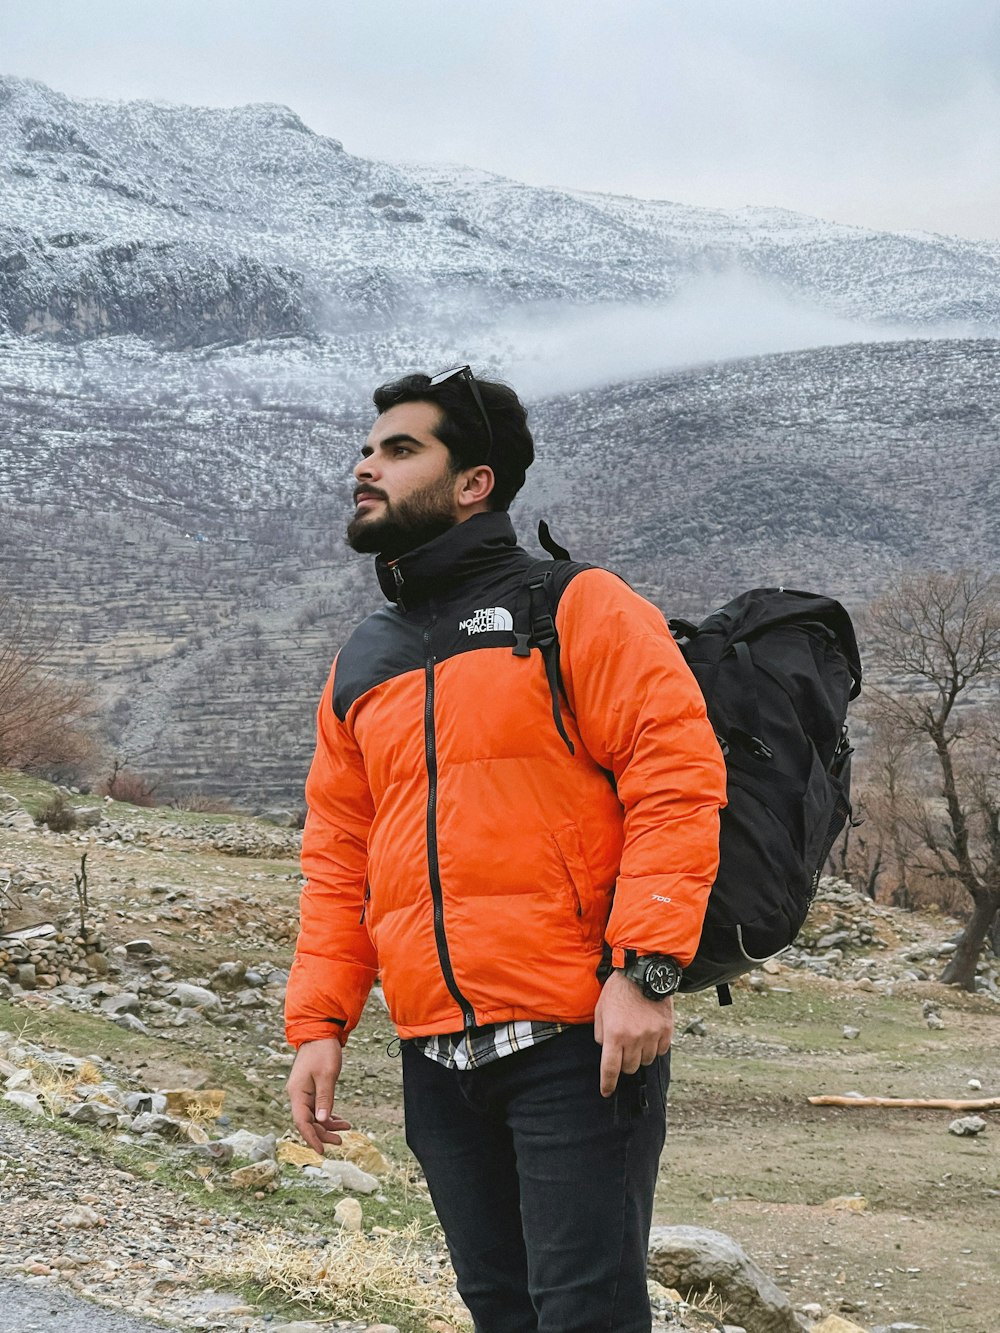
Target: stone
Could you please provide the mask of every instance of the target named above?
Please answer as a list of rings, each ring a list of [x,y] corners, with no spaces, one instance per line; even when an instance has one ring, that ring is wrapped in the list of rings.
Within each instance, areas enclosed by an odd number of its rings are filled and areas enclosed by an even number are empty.
[[[233,1148],[220,1140],[212,1140],[205,1143],[193,1146],[191,1150],[191,1156],[216,1165],[228,1165],[233,1159]]]
[[[182,1008],[193,1008],[216,1009],[221,1007],[220,997],[213,991],[204,987],[182,982],[174,984],[170,989],[166,997],[169,1002]]]
[[[244,963],[237,961],[227,961],[220,964],[210,977],[210,985],[217,990],[232,991],[238,990],[243,986],[246,973],[246,967]]]
[[[835,1210],[860,1213],[866,1211],[868,1206],[866,1199],[858,1194],[849,1196],[837,1196],[827,1200],[825,1206]]]
[[[228,1179],[231,1185],[242,1190],[262,1190],[270,1192],[278,1188],[280,1177],[280,1167],[274,1160],[262,1160],[237,1169],[231,1173]]]
[[[88,971],[95,975],[102,976],[107,974],[109,970],[109,961],[105,953],[99,952],[91,952],[84,956],[83,962]]]
[[[46,1116],[46,1108],[36,1094],[32,1092],[17,1090],[4,1092],[4,1100],[35,1115]]]
[[[180,1088],[161,1091],[166,1103],[167,1114],[183,1117],[197,1116],[215,1120],[221,1113],[225,1099],[225,1091],[221,1089],[196,1089]]]
[[[954,1119],[949,1126],[949,1132],[958,1136],[968,1136],[973,1137],[983,1132],[987,1127],[987,1123],[982,1117],[972,1115]]]
[[[186,1137],[185,1126],[178,1121],[165,1115],[152,1112],[141,1112],[134,1118],[129,1127],[134,1134],[153,1134],[164,1138],[175,1139]]]
[[[154,952],[154,947],[152,942],[147,939],[136,939],[126,943],[124,947],[127,954],[134,957],[148,956]]]
[[[37,974],[35,964],[28,962],[17,965],[13,978],[13,982],[25,990],[34,990],[37,985]]]
[[[276,1150],[276,1136],[272,1135],[262,1136],[247,1130],[238,1130],[224,1137],[221,1141],[231,1147],[236,1158],[248,1161],[258,1161],[274,1157]]]
[[[970,1078],[967,1083],[967,1087],[971,1090],[978,1091],[982,1089],[982,1082],[977,1078]]]
[[[326,1154],[329,1158],[351,1162],[369,1174],[377,1176],[387,1174],[391,1169],[391,1163],[366,1134],[355,1130],[340,1131],[341,1145],[326,1145]]]
[[[944,1028],[945,1024],[938,1013],[931,1011],[926,1018],[926,1024],[929,1029],[934,1030],[940,1030]]]
[[[851,1026],[845,1025],[842,1030],[843,1037],[848,1040],[852,1040],[857,1039],[860,1035],[860,1029]]]
[[[756,1333],[802,1333],[808,1326],[795,1312],[787,1297],[729,1236],[713,1230],[688,1226],[654,1227],[650,1237],[647,1266],[647,1275],[667,1286],[685,1292],[707,1293],[711,1288],[724,1304],[728,1317],[738,1320]]]
[[[150,1033],[149,1028],[137,1017],[133,1014],[127,1012],[115,1015],[112,1021],[117,1025],[129,1031],[148,1036]]]
[[[137,1015],[140,1011],[141,1004],[140,997],[133,992],[123,992],[101,1000],[100,1007],[103,1012],[114,1015],[125,1014]]]
[[[811,1333],[866,1333],[865,1329],[855,1323],[836,1314],[830,1314],[812,1327]]]
[[[292,1140],[281,1140],[277,1145],[276,1155],[278,1162],[299,1167],[310,1165],[315,1166],[321,1166],[323,1162],[322,1156],[315,1150],[305,1145],[297,1143]]]
[[[94,1100],[83,1103],[71,1109],[67,1114],[66,1119],[75,1124],[90,1125],[101,1129],[110,1128],[117,1128],[119,1121],[119,1109]]]
[[[357,1193],[372,1194],[379,1188],[379,1182],[375,1177],[365,1172],[352,1162],[343,1160],[327,1159],[319,1169],[322,1175],[334,1184],[334,1188],[350,1190]]]
[[[355,1233],[361,1232],[363,1228],[363,1211],[360,1203],[356,1198],[349,1197],[341,1200],[337,1205],[334,1211],[334,1221],[344,1231]]]
[[[106,1220],[91,1207],[84,1205],[80,1205],[71,1209],[59,1219],[59,1225],[72,1228],[88,1229],[106,1225]]]

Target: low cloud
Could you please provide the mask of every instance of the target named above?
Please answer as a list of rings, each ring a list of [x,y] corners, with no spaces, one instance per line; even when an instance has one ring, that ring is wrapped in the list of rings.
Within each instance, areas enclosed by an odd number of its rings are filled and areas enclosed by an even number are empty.
[[[495,331],[506,378],[529,398],[571,392],[650,376],[693,365],[856,342],[881,342],[912,338],[969,336],[974,330],[955,324],[934,327],[878,324],[847,318],[809,305],[745,273],[736,271],[696,279],[668,303],[653,305],[619,303],[585,307],[534,306],[507,316]]]

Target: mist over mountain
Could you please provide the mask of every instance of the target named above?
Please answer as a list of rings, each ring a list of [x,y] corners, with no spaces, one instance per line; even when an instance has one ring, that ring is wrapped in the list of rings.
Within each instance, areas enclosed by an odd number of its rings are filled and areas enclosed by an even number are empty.
[[[0,79],[0,586],[30,602],[62,629],[55,665],[96,680],[108,704],[111,748],[135,765],[164,773],[174,788],[228,791],[265,801],[297,799],[311,748],[314,704],[336,645],[377,598],[368,563],[344,548],[349,472],[371,417],[370,386],[401,371],[467,362],[510,379],[529,399],[539,456],[514,517],[526,538],[543,515],[577,557],[609,564],[670,612],[696,617],[748,585],[774,583],[828,590],[856,608],[899,568],[988,562],[1000,536],[1000,246],[921,234],[891,235],[762,208],[728,211],[531,187],[478,171],[369,163],[309,129],[286,107],[254,106],[230,110],[74,101],[28,80]]]

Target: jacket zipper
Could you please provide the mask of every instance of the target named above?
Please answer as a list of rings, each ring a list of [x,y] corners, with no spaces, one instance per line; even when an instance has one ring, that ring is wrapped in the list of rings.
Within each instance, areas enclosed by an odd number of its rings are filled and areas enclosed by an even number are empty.
[[[425,670],[425,701],[424,720],[425,754],[428,777],[428,791],[426,825],[429,876],[433,905],[434,931],[440,966],[447,988],[462,1012],[463,1024],[467,1030],[475,1025],[475,1017],[473,1007],[458,987],[452,967],[444,923],[443,898],[438,857],[437,826],[437,790],[438,778],[434,716],[434,694],[435,690],[434,661],[431,649],[431,639],[434,622],[433,618],[424,630]]]

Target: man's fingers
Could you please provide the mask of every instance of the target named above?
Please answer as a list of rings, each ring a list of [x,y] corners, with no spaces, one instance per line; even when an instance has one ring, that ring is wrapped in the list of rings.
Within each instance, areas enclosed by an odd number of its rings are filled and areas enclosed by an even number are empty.
[[[600,1072],[600,1089],[602,1097],[610,1097],[616,1089],[619,1077],[622,1071],[622,1052],[620,1047],[610,1042],[603,1043]]]

